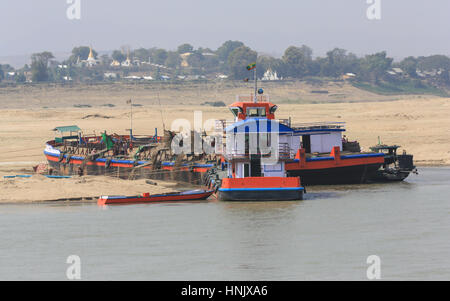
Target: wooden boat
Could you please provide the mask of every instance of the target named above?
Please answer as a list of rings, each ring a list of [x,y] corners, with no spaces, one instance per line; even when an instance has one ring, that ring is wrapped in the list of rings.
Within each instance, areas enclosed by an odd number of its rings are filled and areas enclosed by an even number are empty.
[[[91,135],[84,133],[77,125],[56,127],[54,131],[59,132],[62,136],[46,142],[44,153],[47,159],[49,171],[56,175],[68,176],[75,175],[102,175],[113,176],[125,179],[132,179],[147,178],[163,180],[184,181],[191,183],[198,183],[202,173],[214,167],[214,159],[208,159],[204,156],[197,156],[195,161],[182,159],[181,162],[177,162],[178,157],[172,153],[170,146],[175,133],[166,130],[164,136],[158,136],[156,128],[154,135],[136,137],[130,130],[130,135],[106,135],[106,132],[101,135],[95,134]]]
[[[205,200],[215,192],[211,190],[190,190],[192,191],[177,192],[161,194],[153,195],[148,194],[150,193],[145,193],[141,196],[101,196],[98,201],[98,205],[119,204],[132,204],[141,203],[164,202],[173,202],[186,201],[201,200]]]

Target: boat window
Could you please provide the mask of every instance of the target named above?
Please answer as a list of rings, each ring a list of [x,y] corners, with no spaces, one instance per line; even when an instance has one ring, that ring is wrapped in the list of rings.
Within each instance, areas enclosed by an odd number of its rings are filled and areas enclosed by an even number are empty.
[[[243,165],[244,169],[244,177],[249,177],[250,175],[250,166],[249,164],[245,164]]]
[[[271,114],[275,113],[276,109],[277,111],[277,107],[275,104],[274,106],[270,108],[270,112]]]
[[[266,111],[264,107],[253,107],[251,108],[247,108],[247,116],[250,117],[266,117]]]
[[[242,112],[242,109],[238,107],[234,107],[230,108],[231,111],[236,118],[239,113],[240,112]]]

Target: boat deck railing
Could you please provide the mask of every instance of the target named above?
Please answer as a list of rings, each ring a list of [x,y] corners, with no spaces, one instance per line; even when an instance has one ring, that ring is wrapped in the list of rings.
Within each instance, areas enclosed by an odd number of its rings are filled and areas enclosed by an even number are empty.
[[[250,153],[249,149],[244,150],[235,148],[234,148],[224,154],[226,159],[228,160],[237,159],[249,159],[251,155],[255,155],[254,154]],[[280,143],[278,149],[278,159],[283,160],[285,160],[294,159],[295,157],[296,152],[294,150],[290,148],[288,143]],[[269,157],[273,154],[270,153],[266,153],[268,154],[261,154],[262,157]]]
[[[236,101],[239,102],[254,102],[254,94],[247,94],[243,95],[236,95]],[[257,102],[270,102],[270,98],[269,95],[265,94],[266,95],[257,95]]]
[[[215,131],[218,132],[223,132],[228,126],[232,125],[237,122],[234,120],[224,120],[220,119],[222,120],[215,120]],[[275,119],[273,120],[279,122],[279,123],[287,126],[290,127],[290,120],[288,119]]]
[[[345,129],[345,122],[313,122],[311,123],[296,123],[291,125],[291,129],[292,128],[297,131],[300,130],[305,131],[303,130],[308,130],[329,129]]]

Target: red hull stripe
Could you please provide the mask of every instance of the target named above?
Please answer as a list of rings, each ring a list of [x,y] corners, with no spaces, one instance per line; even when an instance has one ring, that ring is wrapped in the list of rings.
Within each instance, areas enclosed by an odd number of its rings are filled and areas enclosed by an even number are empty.
[[[384,164],[384,157],[363,157],[359,158],[355,158],[340,160],[313,161],[309,161],[305,162],[303,166],[301,162],[286,163],[285,170],[306,170],[325,169],[341,167],[345,167],[361,165],[380,164]]]
[[[182,201],[193,200],[200,200],[205,199],[212,195],[213,191],[209,191],[207,192],[198,194],[180,195],[155,196],[145,197],[133,197],[115,198],[111,199],[107,198],[99,198],[98,203],[100,205],[114,204],[135,203],[141,203],[164,202]]]

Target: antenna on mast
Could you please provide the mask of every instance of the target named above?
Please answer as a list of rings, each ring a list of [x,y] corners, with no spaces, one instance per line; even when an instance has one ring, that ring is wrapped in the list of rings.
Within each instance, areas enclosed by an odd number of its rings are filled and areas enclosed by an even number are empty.
[[[256,66],[256,62],[254,63],[252,63],[247,66],[247,70],[249,71],[254,70],[254,99],[254,103],[257,103],[257,79]]]
[[[255,63],[254,74],[254,81],[255,85],[254,90],[255,88],[254,93],[254,103],[257,103],[257,71],[256,73],[257,69],[256,65]]]
[[[132,111],[133,107],[132,100],[131,97],[127,102],[127,104],[130,104],[130,139],[132,139],[133,135],[133,109]]]
[[[158,86],[157,95],[158,100],[160,109],[161,117],[163,125],[163,129],[165,132],[165,125],[163,113],[161,104],[160,95],[160,86]]]

